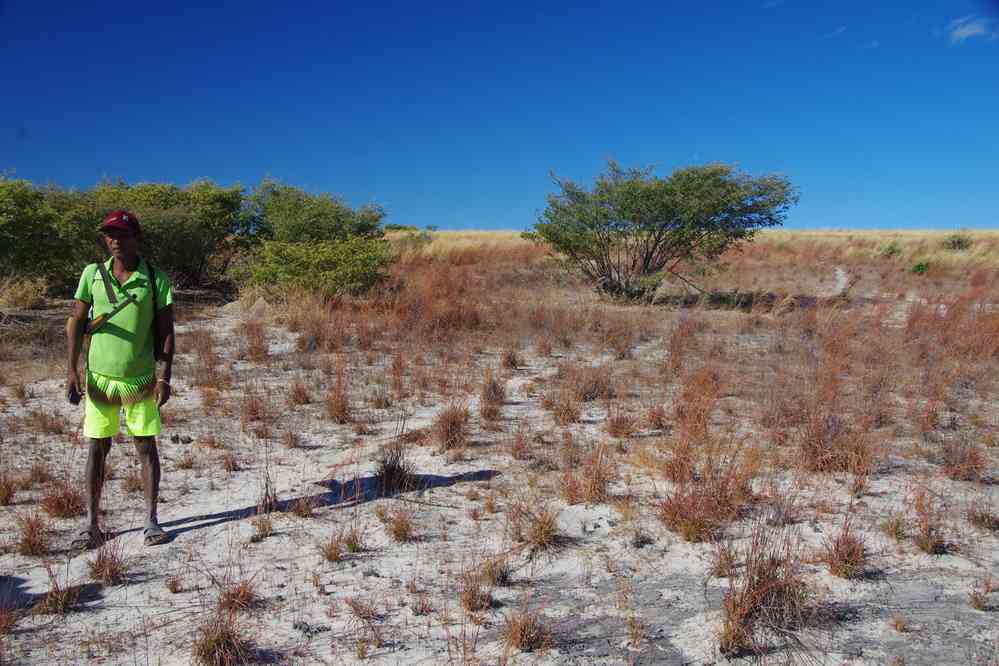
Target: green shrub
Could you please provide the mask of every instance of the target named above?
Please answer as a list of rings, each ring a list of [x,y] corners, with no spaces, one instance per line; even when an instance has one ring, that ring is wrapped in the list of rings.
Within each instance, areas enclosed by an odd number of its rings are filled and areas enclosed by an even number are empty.
[[[46,202],[44,194],[26,180],[10,180],[0,176],[0,261],[5,273],[22,276],[44,276],[59,269],[65,263],[59,231],[57,212]]]
[[[316,291],[329,295],[364,293],[384,277],[391,258],[388,245],[384,240],[359,237],[338,241],[292,243],[277,241],[264,241],[248,267],[249,277],[248,282],[269,292],[278,293],[294,288]]]
[[[363,206],[355,210],[339,199],[328,194],[312,195],[299,188],[267,180],[263,182],[255,191],[251,198],[251,207],[259,223],[261,235],[282,242],[313,242],[338,241],[357,236],[372,238],[380,237],[384,234],[380,225],[385,213],[380,207],[373,205]]]
[[[523,234],[524,238],[549,246],[561,255],[565,266],[581,274],[601,292],[626,297],[646,297],[654,293],[662,273],[686,281],[680,270],[689,273],[691,267],[717,266],[720,255],[753,240],[759,230],[782,224],[790,207],[799,201],[797,192],[788,179],[778,174],[753,178],[721,163],[677,169],[664,180],[654,176],[651,169],[624,169],[611,160],[606,173],[598,176],[591,189],[552,176],[562,192],[548,196],[548,204],[531,232]]]
[[[912,266],[911,272],[915,274],[924,274],[929,271],[930,265],[927,260],[921,260]]]
[[[973,239],[968,235],[960,233],[954,233],[946,237],[943,242],[943,247],[948,250],[955,251],[964,251],[970,249],[974,243]]]
[[[96,228],[105,214],[113,209],[126,208],[137,215],[143,228],[141,253],[183,285],[197,285],[220,278],[236,246],[237,235],[243,224],[243,189],[239,186],[224,188],[209,181],[197,181],[184,188],[172,184],[150,183],[130,185],[123,182],[99,184],[93,191],[93,204],[83,226]]]
[[[902,249],[898,242],[892,240],[891,242],[883,244],[878,248],[878,255],[882,257],[888,258],[897,256],[901,254]]]

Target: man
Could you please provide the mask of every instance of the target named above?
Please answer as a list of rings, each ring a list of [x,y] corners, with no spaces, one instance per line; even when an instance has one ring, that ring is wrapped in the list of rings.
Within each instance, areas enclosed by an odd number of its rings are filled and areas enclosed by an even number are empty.
[[[141,464],[146,508],[144,539],[147,546],[163,543],[169,539],[157,521],[157,504],[160,476],[160,463],[155,438],[161,430],[160,407],[169,400],[174,344],[172,292],[168,277],[138,256],[139,222],[129,211],[117,210],[107,216],[100,227],[104,243],[112,257],[102,265],[92,263],[84,269],[75,296],[73,312],[67,324],[68,362],[67,390],[71,400],[80,398],[80,380],[77,367],[89,311],[92,307],[91,340],[87,357],[84,432],[89,448],[86,470],[88,524],[73,541],[73,548],[95,548],[105,541],[98,519],[107,456],[114,436],[118,433],[120,416],[124,413],[126,430],[132,435]],[[102,321],[100,315],[112,315]]]

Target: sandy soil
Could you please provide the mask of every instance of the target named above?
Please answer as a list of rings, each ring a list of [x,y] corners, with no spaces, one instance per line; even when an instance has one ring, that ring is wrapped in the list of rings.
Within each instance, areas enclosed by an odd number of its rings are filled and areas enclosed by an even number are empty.
[[[187,664],[197,627],[213,611],[221,581],[251,580],[260,601],[238,616],[258,662],[334,665],[364,660],[388,664],[495,663],[594,664],[709,664],[727,661],[718,651],[721,600],[730,582],[710,575],[712,545],[686,542],[664,528],[649,511],[627,516],[607,505],[567,505],[550,486],[559,475],[545,472],[545,456],[556,457],[559,431],[533,391],[555,372],[559,359],[526,355],[524,366],[506,372],[507,398],[499,428],[487,430],[473,417],[471,444],[462,459],[452,460],[429,445],[408,448],[421,488],[391,497],[380,497],[372,481],[378,448],[401,434],[428,426],[444,403],[409,399],[385,409],[362,408],[369,433],[323,418],[321,404],[286,407],[287,386],[295,376],[318,386],[330,375],[320,367],[304,370],[291,333],[272,327],[267,365],[240,360],[235,330],[244,314],[230,305],[180,328],[210,327],[237,382],[219,406],[207,408],[192,383],[194,356],[182,347],[175,372],[175,391],[161,443],[164,470],[160,517],[172,540],[159,548],[142,545],[142,495],[124,491],[122,479],[136,462],[128,443],[116,443],[111,458],[116,471],[105,496],[105,524],[116,532],[131,566],[126,583],[105,588],[88,582],[92,554],[74,555],[64,550],[82,519],[55,520],[54,555],[44,558],[0,554],[0,584],[24,608],[49,589],[46,561],[60,581],[83,586],[79,608],[63,616],[35,615],[21,619],[6,640],[6,659],[23,664]],[[941,555],[928,555],[882,534],[877,527],[889,512],[901,509],[921,472],[908,461],[890,457],[853,508],[869,550],[868,572],[856,581],[836,578],[817,560],[804,565],[825,620],[801,632],[799,658],[832,664],[999,664],[998,594],[990,597],[991,610],[975,610],[968,602],[969,590],[987,574],[999,575],[999,540],[996,533],[958,526],[947,535],[954,547]],[[21,418],[36,409],[57,410],[68,425],[65,434],[35,434],[22,430],[4,440],[3,465],[22,470],[38,458],[80,477],[86,452],[78,437],[81,411],[63,402],[60,380],[46,378],[30,385],[31,398],[6,401],[4,416]],[[791,526],[808,550],[818,549],[838,529],[850,497],[848,477],[833,474],[814,479],[803,504],[830,509],[810,511]],[[559,551],[532,557],[512,538],[502,509],[521,496],[555,508],[566,543]],[[506,554],[512,567],[512,581],[493,590],[494,606],[470,616],[459,605],[460,576],[489,557]],[[525,604],[541,613],[553,629],[553,646],[539,654],[508,651],[500,636],[505,617]],[[303,519],[289,510],[272,512],[273,534],[256,540],[254,515],[268,474],[283,510],[304,497],[314,502],[314,516]],[[249,388],[270,400],[269,438],[241,427],[236,396]],[[611,492],[648,502],[664,493],[664,484],[637,469],[622,469]],[[355,526],[363,535],[363,549],[333,564],[324,560],[318,547],[333,534]],[[580,422],[568,428],[581,443],[605,440],[605,406],[587,402]],[[417,538],[405,544],[391,540],[377,512],[411,511]],[[995,504],[997,487],[934,481],[939,492],[955,503],[983,495]],[[512,460],[507,443],[519,427],[539,433],[533,462]],[[350,386],[358,401],[387,375],[388,358],[382,355]],[[26,491],[13,507],[0,507],[1,540],[13,540],[14,516],[37,501],[37,491]],[[623,366],[654,362],[664,354],[661,336],[641,342]],[[350,599],[371,605],[372,618],[362,621],[350,608]],[[301,434],[301,447],[284,448],[279,440],[286,429]],[[661,433],[643,429],[621,446],[638,446]],[[481,366],[498,367],[498,351],[485,349],[478,355]],[[748,520],[728,531],[738,546],[749,534]],[[829,291],[841,293],[850,278],[838,270]],[[223,469],[224,454],[235,455],[239,470]],[[615,362],[595,351],[576,350],[596,361]],[[783,662],[790,654],[783,649],[762,659]],[[474,389],[465,398],[474,415],[478,403]],[[191,469],[178,468],[189,451],[195,460]],[[487,497],[499,505],[496,514],[486,510]],[[220,448],[198,444],[212,435]],[[908,629],[898,632],[894,618],[903,618]],[[180,583],[176,594],[167,589],[168,579]],[[431,609],[418,615],[421,598]]]

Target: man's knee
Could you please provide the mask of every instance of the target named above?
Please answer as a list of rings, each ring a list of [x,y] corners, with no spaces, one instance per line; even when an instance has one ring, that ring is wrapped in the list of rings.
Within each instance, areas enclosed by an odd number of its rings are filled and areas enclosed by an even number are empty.
[[[155,437],[151,436],[134,437],[134,442],[137,454],[144,457],[149,456],[156,453],[156,444]]]
[[[91,456],[104,457],[109,453],[111,445],[111,438],[89,438],[90,445],[89,448]]]

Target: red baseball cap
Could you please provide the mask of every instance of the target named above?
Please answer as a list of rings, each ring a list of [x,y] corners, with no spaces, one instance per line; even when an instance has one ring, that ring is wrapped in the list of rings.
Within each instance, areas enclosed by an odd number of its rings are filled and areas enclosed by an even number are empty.
[[[133,232],[132,233],[138,234],[140,230],[139,222],[136,216],[127,210],[120,209],[110,212],[104,219],[99,228],[100,232],[114,229]]]

